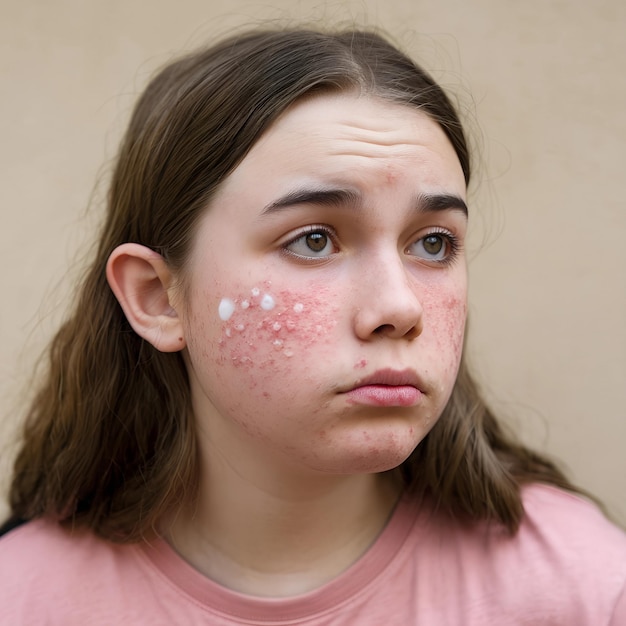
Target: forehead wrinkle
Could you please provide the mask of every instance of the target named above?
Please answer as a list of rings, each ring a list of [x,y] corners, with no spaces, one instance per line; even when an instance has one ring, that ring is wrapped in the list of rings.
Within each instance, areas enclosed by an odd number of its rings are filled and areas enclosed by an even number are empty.
[[[404,145],[413,146],[434,141],[436,135],[444,132],[437,123],[428,116],[412,110],[403,111],[403,114],[392,119],[385,117],[372,119],[362,118],[356,122],[352,119],[336,120],[334,127],[335,132],[329,133],[327,129],[317,135],[322,138],[327,139],[370,143],[383,146]],[[410,121],[410,117],[416,113],[432,123],[432,128],[419,127]],[[407,134],[412,135],[407,142]],[[313,131],[313,135],[317,134]]]
[[[412,156],[415,151],[426,149],[435,139],[432,133],[426,133],[422,132],[411,137],[407,137],[406,129],[402,130],[393,129],[387,132],[372,132],[368,131],[362,132],[360,128],[357,132],[339,133],[333,136],[319,134],[317,138],[327,140],[326,147],[330,155],[339,156],[348,156],[352,155],[381,157],[390,156]]]
[[[342,132],[337,134],[340,140],[362,142],[384,145],[392,145],[400,143],[405,143],[407,133],[405,129],[403,130],[397,128],[393,128],[388,130],[368,129],[361,126],[354,126],[347,128],[342,128]]]
[[[367,146],[363,146],[358,149],[353,148],[343,150],[339,149],[335,151],[329,151],[328,157],[355,158],[362,158],[373,159],[379,161],[392,160],[410,156],[408,148],[399,145],[394,147],[390,146],[381,146],[369,144]]]
[[[385,130],[364,128],[363,125],[353,125],[349,126],[340,124],[337,128],[337,132],[332,134],[327,131],[318,135],[327,139],[345,141],[354,141],[358,143],[371,143],[379,145],[388,145],[407,144],[419,143],[411,138],[407,142],[407,129],[395,126]],[[416,136],[425,136],[424,132],[416,133]],[[430,140],[431,133],[426,134]]]
[[[380,159],[404,157],[410,157],[416,148],[421,149],[423,146],[417,142],[413,143],[394,141],[373,140],[369,138],[365,140],[358,139],[342,140],[336,141],[340,145],[335,145],[328,149],[329,156],[344,157],[350,157],[354,156]]]

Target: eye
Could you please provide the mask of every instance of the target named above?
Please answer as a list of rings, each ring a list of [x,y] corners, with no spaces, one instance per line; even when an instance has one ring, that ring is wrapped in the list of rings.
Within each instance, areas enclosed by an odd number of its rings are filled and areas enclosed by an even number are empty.
[[[332,236],[329,230],[321,227],[315,226],[308,229],[284,245],[285,251],[299,257],[308,258],[324,258],[336,252],[336,247]]]
[[[445,264],[451,262],[456,258],[459,246],[457,240],[451,233],[445,232],[432,232],[416,241],[407,248],[407,253],[424,260]]]

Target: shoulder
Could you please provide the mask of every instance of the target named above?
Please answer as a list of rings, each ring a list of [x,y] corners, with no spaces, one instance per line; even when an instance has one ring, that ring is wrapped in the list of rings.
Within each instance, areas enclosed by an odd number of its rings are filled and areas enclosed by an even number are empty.
[[[47,564],[55,561],[63,555],[67,558],[74,559],[78,552],[74,549],[68,551],[69,544],[80,540],[80,535],[62,529],[59,525],[41,520],[37,520],[25,523],[7,532],[0,540],[0,575],[3,582],[19,573],[39,570]]]
[[[590,557],[591,563],[605,561],[605,565],[612,563],[626,574],[626,533],[608,520],[594,503],[579,495],[544,484],[532,484],[523,488],[522,495],[525,513],[518,535],[520,541],[540,542],[544,550],[556,553],[563,550],[566,556],[581,563],[583,555]]]
[[[0,541],[0,578],[4,595],[7,588],[11,588],[14,581],[23,588],[31,584],[38,584],[38,594],[44,593],[47,588],[53,589],[63,585],[71,584],[74,578],[80,579],[84,569],[96,563],[103,565],[114,560],[116,555],[116,546],[103,541],[86,530],[67,529],[56,523],[42,520],[36,520],[24,524],[4,535]]]
[[[525,584],[535,597],[537,606],[543,600],[547,610],[558,607],[577,624],[611,624],[611,617],[617,611],[623,611],[623,596],[626,585],[626,534],[606,518],[594,503],[580,496],[548,485],[535,484],[524,487],[522,492],[525,514],[517,534],[500,547],[503,563],[518,564],[517,585]],[[626,614],[620,617],[626,620]]]
[[[53,571],[79,572],[82,565],[93,563],[95,559],[102,561],[109,561],[115,558],[118,547],[101,540],[88,531],[80,529],[67,529],[56,523],[42,520],[36,520],[24,524],[6,534],[0,541],[0,572],[3,582],[12,577],[20,576],[28,578]]]
[[[483,522],[470,524],[437,512],[427,513],[412,535],[413,547],[410,558],[421,602],[426,603],[436,598],[435,610],[448,616],[452,612],[454,616],[450,623],[479,624],[570,624],[574,626],[606,626],[626,623],[624,590],[626,583],[626,534],[610,522],[593,503],[581,497],[550,486],[534,484],[523,487],[522,494],[525,513],[518,531],[513,536],[499,524]]]
[[[11,617],[11,623],[16,625],[38,623],[61,624],[90,623],[94,613],[107,610],[106,603],[113,599],[122,600],[127,594],[124,589],[138,588],[137,581],[149,576],[134,546],[113,544],[97,537],[89,531],[66,529],[55,523],[37,519],[11,531],[0,539],[0,602],[5,616]]]
[[[596,573],[603,579],[612,574],[623,582],[626,578],[626,533],[607,519],[595,504],[581,496],[546,485],[536,485],[526,486],[523,491],[523,499],[525,515],[518,533],[518,541],[527,546],[532,546],[547,559],[551,558],[556,563],[578,570],[585,569],[592,578]]]

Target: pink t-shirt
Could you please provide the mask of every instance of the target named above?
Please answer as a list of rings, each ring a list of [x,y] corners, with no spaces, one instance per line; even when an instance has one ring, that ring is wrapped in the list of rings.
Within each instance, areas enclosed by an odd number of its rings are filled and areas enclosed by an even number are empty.
[[[230,626],[234,624],[332,626],[404,626],[414,624],[430,626],[548,625],[579,626],[626,626],[626,534],[605,520],[593,505],[582,499],[551,487],[535,485],[524,490],[526,516],[517,535],[511,538],[496,525],[479,524],[469,528],[408,499],[402,499],[384,531],[365,555],[343,574],[317,591],[286,599],[269,599],[244,596],[213,583],[191,567],[163,541],[140,545],[113,545],[84,531],[72,533],[40,520],[18,528],[0,540],[0,624],[13,626],[56,625],[62,626],[203,625]]]

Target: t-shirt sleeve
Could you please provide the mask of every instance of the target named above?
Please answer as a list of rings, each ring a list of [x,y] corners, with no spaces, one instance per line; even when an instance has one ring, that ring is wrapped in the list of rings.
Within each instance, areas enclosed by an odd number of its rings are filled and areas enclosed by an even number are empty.
[[[626,625],[626,586],[623,586],[621,592],[616,603],[609,626],[622,626]]]

